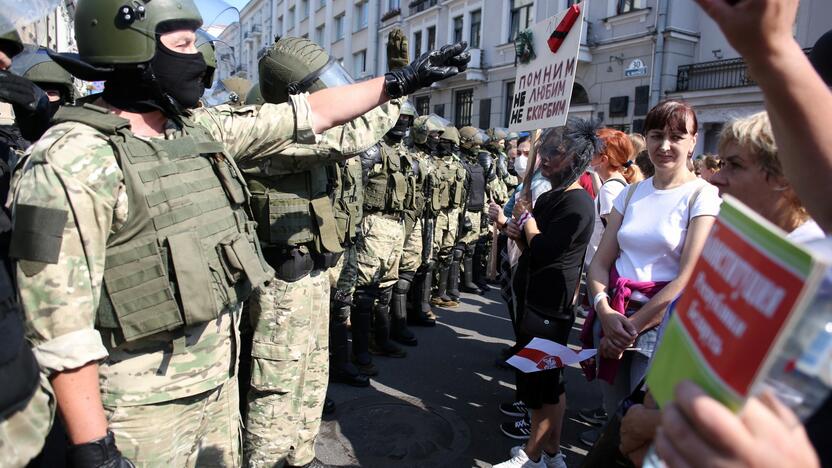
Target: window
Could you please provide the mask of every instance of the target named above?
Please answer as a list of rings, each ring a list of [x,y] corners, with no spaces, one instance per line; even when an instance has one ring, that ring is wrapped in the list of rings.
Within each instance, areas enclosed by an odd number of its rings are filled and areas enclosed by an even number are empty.
[[[473,89],[468,89],[466,90],[461,90],[456,92],[455,97],[455,111],[454,113],[457,127],[466,126],[471,125],[472,116],[473,94]]]
[[[617,14],[621,14],[629,12],[638,9],[638,0],[617,0],[617,8],[616,10]]]
[[[319,7],[317,8],[322,8],[326,6],[326,0],[319,0]]]
[[[514,80],[506,83],[505,88],[505,102],[504,123],[504,127],[509,127],[510,116],[512,108],[512,103],[514,91],[515,84]]]
[[[430,26],[427,30],[427,51],[431,51],[435,49],[436,43],[436,26]]]
[[[438,0],[414,0],[410,4],[411,13],[416,13],[421,12],[425,10],[430,7],[437,5]]]
[[[422,32],[417,30],[414,34],[413,45],[414,55],[414,59],[422,55],[422,45],[421,47],[422,39]]]
[[[365,73],[366,69],[366,50],[362,50],[353,54],[353,78],[359,78]]]
[[[295,22],[295,8],[294,6],[288,9],[288,24],[289,22],[288,28],[290,29],[294,28]]]
[[[456,43],[463,41],[463,16],[458,16],[453,19],[453,42]]]
[[[335,26],[335,41],[342,39],[344,36],[344,14],[339,14],[341,15],[336,16],[334,20]]]
[[[415,98],[415,106],[417,111],[419,115],[428,115],[430,112],[430,96],[420,96]]]
[[[358,31],[368,26],[368,0],[363,0],[355,5],[355,26],[354,30]]]
[[[511,4],[510,25],[510,31],[508,41],[513,42],[516,38],[518,33],[529,28],[532,24],[532,0],[512,0]]]
[[[300,14],[301,14],[300,18],[301,20],[306,19],[309,15],[309,0],[301,0],[301,7]]]
[[[282,36],[283,34],[284,36],[283,23],[283,16],[279,16],[277,20],[277,34]]]
[[[400,10],[400,0],[387,0],[387,11]]]
[[[481,10],[477,10],[472,12],[471,13],[470,20],[471,26],[469,44],[471,48],[480,48],[481,39]]]
[[[316,27],[315,34],[315,42],[323,47],[324,43],[324,25],[319,25],[321,26]]]

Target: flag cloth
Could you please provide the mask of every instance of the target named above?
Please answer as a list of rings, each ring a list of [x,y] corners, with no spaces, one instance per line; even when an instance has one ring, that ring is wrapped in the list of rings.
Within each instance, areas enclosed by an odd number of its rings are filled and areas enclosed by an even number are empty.
[[[562,368],[568,365],[572,365],[591,358],[596,355],[596,349],[585,349],[579,352],[573,350],[565,346],[552,341],[536,337],[524,348],[515,355],[509,358],[506,362],[522,372],[527,373],[535,372],[557,368]]]

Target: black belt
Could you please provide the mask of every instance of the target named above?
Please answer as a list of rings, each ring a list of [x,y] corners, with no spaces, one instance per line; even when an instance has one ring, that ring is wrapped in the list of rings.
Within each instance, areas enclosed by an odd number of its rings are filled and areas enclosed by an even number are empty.
[[[262,249],[263,255],[267,262],[274,269],[278,279],[288,282],[294,282],[303,278],[314,270],[324,270],[335,266],[340,258],[342,252],[336,253],[327,252],[323,253],[314,252],[298,247],[266,247]]]

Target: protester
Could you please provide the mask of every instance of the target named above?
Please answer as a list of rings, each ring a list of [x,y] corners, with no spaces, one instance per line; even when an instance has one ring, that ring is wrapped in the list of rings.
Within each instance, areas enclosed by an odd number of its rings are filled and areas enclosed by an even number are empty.
[[[647,366],[656,344],[657,326],[661,322],[668,303],[679,294],[686,283],[719,209],[719,198],[715,188],[696,178],[686,167],[696,142],[698,125],[693,109],[683,102],[670,100],[660,103],[648,112],[645,123],[649,156],[656,169],[655,175],[621,192],[614,202],[601,243],[589,268],[588,288],[594,310],[590,314],[580,336],[586,348],[595,347],[599,348],[598,373],[602,380],[604,406],[608,414],[613,414],[621,401],[632,393],[646,374]]]
[[[515,295],[520,298],[521,334],[518,338],[523,346],[534,337],[546,338],[565,345],[575,318],[574,303],[579,283],[584,255],[591,235],[594,213],[591,199],[578,181],[592,158],[601,148],[601,142],[595,134],[595,129],[588,121],[571,120],[567,126],[546,131],[540,138],[538,156],[541,161],[541,174],[551,182],[552,189],[539,197],[532,212],[524,211],[517,222],[508,226],[509,236],[524,247],[515,284]],[[495,466],[497,468],[522,467],[566,466],[564,456],[560,451],[561,431],[566,402],[563,369],[558,368],[531,373],[517,373],[518,398],[530,408],[531,418],[530,437],[525,446],[512,448],[511,459]]]
[[[710,182],[712,177],[721,169],[721,161],[717,156],[710,154],[705,154],[693,161],[696,168],[695,174],[706,181]]]

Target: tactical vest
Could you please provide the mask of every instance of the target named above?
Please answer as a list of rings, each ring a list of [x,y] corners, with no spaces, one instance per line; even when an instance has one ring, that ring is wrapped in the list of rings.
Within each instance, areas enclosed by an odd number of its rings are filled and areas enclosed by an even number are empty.
[[[335,213],[339,238],[343,246],[348,246],[355,243],[357,231],[357,227],[360,223],[363,216],[363,192],[362,169],[361,163],[358,157],[353,157],[334,166],[337,171],[335,194]]]
[[[478,212],[483,210],[485,199],[486,181],[484,168],[478,163],[469,161],[463,162],[469,178],[466,207],[467,211]]]
[[[427,169],[426,164],[422,163],[416,155],[406,149],[403,158],[405,166],[409,166],[407,181],[408,181],[408,190],[405,202],[405,238],[407,238],[414,227],[417,219],[421,217],[424,211],[426,201],[424,189],[427,177]]]
[[[6,420],[8,416],[24,408],[36,391],[39,385],[39,368],[35,357],[25,338],[23,315],[18,303],[13,283],[4,264],[0,263],[0,378],[3,384],[0,388],[0,421]],[[0,226],[8,227],[10,223],[4,211],[0,208]],[[3,259],[7,257],[3,251]]]
[[[407,178],[403,172],[401,158],[397,150],[382,141],[380,145],[381,153],[381,162],[377,163],[369,175],[364,191],[364,208],[371,212],[398,213],[403,211],[408,188]]]
[[[440,196],[440,203],[443,209],[454,209],[462,207],[466,201],[464,197],[465,191],[465,187],[466,171],[462,164],[456,160],[455,156],[446,156],[441,158],[437,158],[437,174],[443,184]]]
[[[80,122],[107,135],[124,176],[129,206],[129,217],[124,226],[107,240],[103,292],[96,318],[97,328],[118,330],[125,341],[136,340],[156,333],[215,320],[227,307],[239,304],[248,296],[253,286],[271,280],[273,273],[263,260],[256,234],[255,223],[249,220],[246,211],[250,194],[234,161],[225,155],[222,143],[215,141],[203,127],[183,117],[185,135],[169,140],[158,138],[140,138],[131,133],[129,121],[109,113],[106,109],[86,104],[82,107],[62,107],[53,119],[57,122]]]
[[[328,252],[338,253],[343,251],[338,230],[338,223],[333,205],[333,196],[337,173],[335,169],[320,166],[310,170],[290,174],[265,176],[255,175],[249,170],[245,174],[251,193],[251,204],[259,238],[264,247],[288,247],[307,246],[313,252],[320,254]]]

